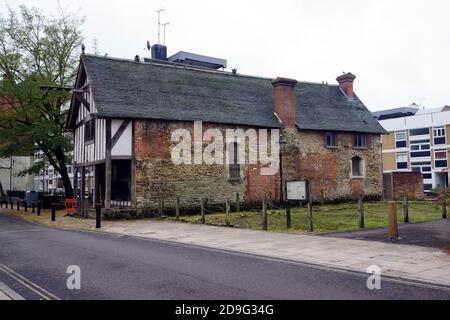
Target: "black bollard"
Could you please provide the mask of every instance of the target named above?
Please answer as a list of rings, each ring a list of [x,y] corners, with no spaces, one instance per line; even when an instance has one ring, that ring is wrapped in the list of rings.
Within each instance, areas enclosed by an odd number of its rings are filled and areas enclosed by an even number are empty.
[[[32,213],[34,214],[35,213],[36,205],[34,202],[32,205]]]
[[[40,216],[41,214],[41,207],[42,205],[40,201],[38,201],[37,208],[37,216]]]
[[[26,213],[28,210],[28,206],[26,201],[24,201],[24,209]]]
[[[51,206],[51,221],[54,222],[56,221],[56,206],[57,205],[53,204]]]
[[[96,207],[96,228],[99,229],[101,228],[101,209],[102,209],[100,204],[97,204]]]
[[[20,211],[20,203],[21,202],[17,201],[17,211]]]

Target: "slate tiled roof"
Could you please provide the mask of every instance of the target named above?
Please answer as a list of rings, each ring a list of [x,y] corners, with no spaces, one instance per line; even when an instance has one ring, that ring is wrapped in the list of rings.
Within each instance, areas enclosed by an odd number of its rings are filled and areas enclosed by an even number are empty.
[[[282,126],[274,114],[273,99],[273,90],[270,80],[252,77],[234,76],[230,74],[176,66],[168,64],[153,64],[113,59],[108,59],[85,55],[82,59],[92,90],[93,98],[100,117],[118,117],[188,121],[195,121],[200,120],[213,123],[236,124],[262,127],[277,128]]]
[[[303,130],[320,130],[369,133],[379,133],[381,134],[386,132],[357,96],[355,95],[353,100],[349,101],[341,90],[338,85],[330,85],[314,84],[298,83],[295,89],[297,100],[297,126]]]
[[[115,118],[131,118],[182,121],[192,121],[201,120],[205,122],[275,128],[282,126],[274,114],[272,79],[235,75],[229,73],[196,69],[168,63],[140,63],[129,60],[123,60],[87,55],[83,55],[82,61],[90,83],[94,101],[100,117]],[[299,83],[295,89],[298,101],[298,128],[306,130],[327,130],[384,133],[382,128],[358,98],[350,103],[337,86],[306,83]]]

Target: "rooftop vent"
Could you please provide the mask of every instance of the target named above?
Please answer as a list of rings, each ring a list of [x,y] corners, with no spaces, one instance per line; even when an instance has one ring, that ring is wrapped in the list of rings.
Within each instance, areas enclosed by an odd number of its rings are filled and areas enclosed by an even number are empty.
[[[168,58],[168,61],[201,67],[213,69],[219,69],[227,67],[227,60],[195,54],[181,51],[174,55]]]

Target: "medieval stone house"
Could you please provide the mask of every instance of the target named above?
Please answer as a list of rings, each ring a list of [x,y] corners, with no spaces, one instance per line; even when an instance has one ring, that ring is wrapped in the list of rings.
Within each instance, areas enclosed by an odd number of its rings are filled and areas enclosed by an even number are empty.
[[[212,202],[223,202],[226,197],[234,198],[237,192],[246,203],[259,202],[270,192],[276,200],[284,194],[282,186],[286,180],[311,179],[313,198],[317,200],[322,196],[330,200],[365,196],[380,197],[382,193],[382,171],[380,135],[385,132],[352,90],[355,76],[347,74],[338,78],[339,85],[315,84],[280,78],[276,80],[247,76],[177,63],[155,60],[137,61],[82,55],[67,127],[74,132],[75,187],[81,200],[89,198],[90,205],[101,203],[106,207],[156,208],[162,196],[170,207],[178,196],[184,206],[198,204],[200,198],[207,198]],[[224,132],[228,129],[279,129],[286,144],[281,150],[282,158],[281,169],[274,175],[261,175],[261,163],[240,165],[233,162],[229,164],[174,164],[171,155],[174,144],[171,137],[174,131],[181,128],[193,131],[195,121],[203,121],[203,131],[214,128]],[[279,172],[283,173],[282,181]]]

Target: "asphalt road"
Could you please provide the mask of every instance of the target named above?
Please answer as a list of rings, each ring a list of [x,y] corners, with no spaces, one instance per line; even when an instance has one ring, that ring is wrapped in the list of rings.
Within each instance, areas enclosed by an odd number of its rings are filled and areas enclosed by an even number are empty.
[[[240,254],[218,251],[172,243],[144,240],[121,236],[53,229],[28,223],[13,217],[0,215],[0,281],[27,299],[139,299],[180,299],[185,300],[200,299],[204,300],[219,299],[235,300],[302,299],[450,299],[450,290],[394,281],[383,277],[381,290],[369,291],[366,284],[368,275],[340,271]],[[65,272],[71,264],[81,268],[81,290],[69,290],[65,284],[69,275]]]

